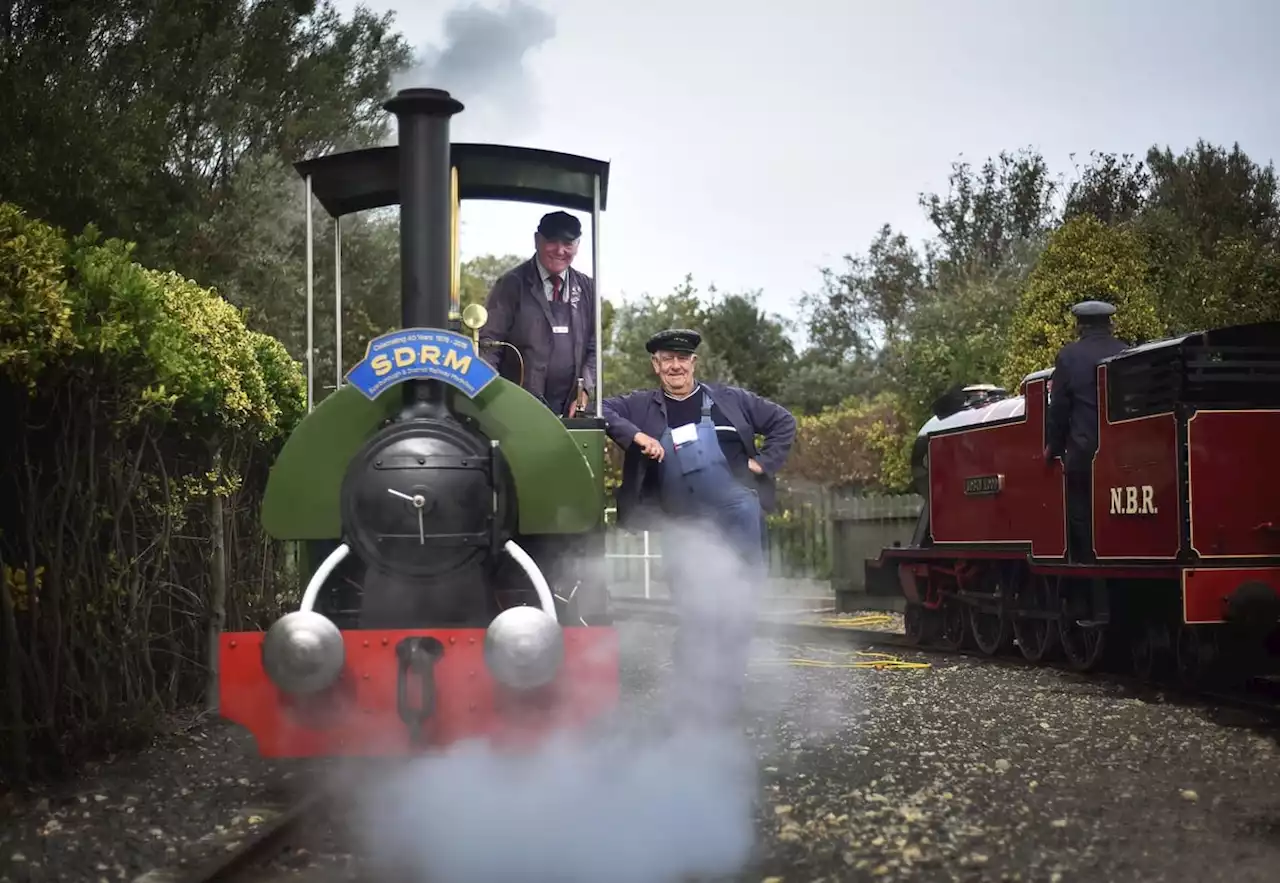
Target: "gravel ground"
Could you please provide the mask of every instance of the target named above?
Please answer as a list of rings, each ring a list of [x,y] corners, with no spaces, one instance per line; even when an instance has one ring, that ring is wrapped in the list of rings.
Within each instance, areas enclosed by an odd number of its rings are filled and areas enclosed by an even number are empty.
[[[496,761],[472,755],[405,776],[398,795],[379,795],[396,812],[375,822],[384,845],[420,848],[464,870],[437,880],[665,883],[660,871],[686,870],[687,878],[786,883],[860,880],[1271,881],[1280,865],[1280,768],[1274,736],[1238,716],[1228,724],[1200,709],[1134,698],[1118,687],[1065,672],[904,652],[899,658],[933,665],[914,669],[851,667],[885,658],[859,655],[834,643],[797,645],[761,639],[754,650],[745,741],[643,737],[640,749],[620,758],[547,754],[538,762],[549,781],[560,782],[549,805],[545,781],[520,779]],[[220,822],[234,838],[234,821],[288,790],[287,771],[251,758],[251,748],[219,729],[166,739],[142,757],[103,766],[93,778],[30,805],[0,833],[0,880],[124,880],[186,852],[172,838],[200,836]],[[673,631],[665,626],[623,623],[625,708],[633,733],[654,729]],[[348,880],[372,877],[342,852],[353,836],[344,819],[334,830],[320,832],[264,879]],[[608,759],[608,774],[564,784],[574,770]],[[483,830],[483,844],[469,851],[466,833]],[[521,861],[502,861],[501,842]],[[26,862],[7,861],[20,850]]]
[[[31,793],[0,795],[0,883],[132,881],[142,878],[150,883],[160,883],[169,878],[155,870],[193,868],[237,843],[251,829],[294,801],[312,766],[304,762],[270,763],[257,757],[251,737],[234,727],[202,714],[175,718],[144,752],[91,764],[74,780],[40,788]]]

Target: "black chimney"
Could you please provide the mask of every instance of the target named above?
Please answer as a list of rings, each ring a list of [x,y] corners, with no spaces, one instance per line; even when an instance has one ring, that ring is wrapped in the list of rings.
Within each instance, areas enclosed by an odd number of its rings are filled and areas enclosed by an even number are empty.
[[[398,117],[399,145],[400,224],[402,277],[402,327],[447,328],[451,279],[451,188],[450,117],[463,110],[463,105],[443,90],[424,88],[403,89],[383,106]]]
[[[451,280],[451,187],[450,118],[465,107],[445,90],[426,88],[403,89],[384,104],[384,109],[396,115],[398,121],[402,308],[402,327],[448,328]],[[438,381],[430,380],[407,383],[406,400],[437,407],[443,404],[443,389]]]

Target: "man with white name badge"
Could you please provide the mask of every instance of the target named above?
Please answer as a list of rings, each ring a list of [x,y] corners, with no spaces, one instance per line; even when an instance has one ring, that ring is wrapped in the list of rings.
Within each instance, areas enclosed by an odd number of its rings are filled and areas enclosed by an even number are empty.
[[[796,419],[782,406],[736,386],[698,382],[695,378],[700,333],[686,329],[670,329],[656,334],[645,344],[660,385],[605,399],[603,408],[608,436],[625,450],[622,483],[617,492],[618,524],[625,529],[662,527],[663,572],[682,619],[676,642],[679,717],[720,725],[738,714],[754,619],[756,594],[765,579],[764,516],[776,503],[775,475],[784,464],[796,434]],[[756,448],[755,436],[764,435],[763,450]]]
[[[543,216],[535,233],[535,256],[498,277],[486,301],[487,320],[479,335],[487,359],[507,378],[519,383],[561,418],[585,414],[597,377],[596,302],[593,279],[571,266],[579,248],[582,229],[579,219],[564,211],[555,211]]]

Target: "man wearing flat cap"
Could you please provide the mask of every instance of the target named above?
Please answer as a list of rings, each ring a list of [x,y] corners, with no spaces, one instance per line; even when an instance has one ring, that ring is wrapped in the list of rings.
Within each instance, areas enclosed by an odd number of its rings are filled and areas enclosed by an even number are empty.
[[[1104,360],[1125,350],[1128,346],[1112,333],[1111,317],[1117,311],[1112,304],[1091,299],[1070,308],[1076,318],[1078,339],[1064,346],[1057,355],[1051,380],[1050,402],[1047,416],[1045,460],[1050,463],[1054,457],[1063,459],[1066,481],[1069,561],[1084,563],[1095,560],[1092,538],[1092,460],[1098,446],[1097,366]]]
[[[597,378],[596,303],[593,279],[571,267],[579,246],[582,230],[580,220],[563,210],[544,215],[534,235],[535,253],[529,260],[506,272],[496,281],[485,303],[489,315],[479,334],[484,355],[506,378],[519,383],[561,417],[571,417],[585,411]]]
[[[785,408],[742,388],[698,381],[695,376],[700,335],[694,330],[672,329],[656,333],[646,344],[659,386],[605,399],[603,406],[607,435],[625,450],[622,483],[616,495],[619,526],[626,528],[662,526],[663,565],[670,591],[683,615],[676,649],[681,691],[687,701],[679,713],[720,721],[733,714],[744,675],[754,616],[754,594],[764,575],[764,513],[775,508],[775,476],[785,462],[796,435],[796,420]],[[755,435],[764,435],[763,450],[757,450]]]

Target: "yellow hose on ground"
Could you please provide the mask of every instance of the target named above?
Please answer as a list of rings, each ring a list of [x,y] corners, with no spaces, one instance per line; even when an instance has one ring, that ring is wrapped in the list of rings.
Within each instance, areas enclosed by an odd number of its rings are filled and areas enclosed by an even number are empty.
[[[867,660],[847,662],[816,659],[795,656],[788,658],[753,660],[760,664],[783,664],[799,667],[850,669],[897,670],[932,668],[928,662],[910,662],[889,654],[866,651],[854,651],[845,655],[859,657],[871,657]]]

